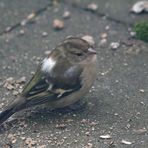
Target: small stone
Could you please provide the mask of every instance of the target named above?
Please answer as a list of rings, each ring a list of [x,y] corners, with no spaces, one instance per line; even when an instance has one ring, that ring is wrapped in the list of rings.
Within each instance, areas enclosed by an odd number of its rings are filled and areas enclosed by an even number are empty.
[[[28,15],[27,18],[29,20],[33,19],[34,18],[36,14],[34,13],[32,13]]]
[[[89,10],[94,12],[98,9],[98,5],[94,3],[92,3],[88,5],[87,8]]]
[[[134,130],[135,133],[139,134],[143,134],[147,132],[147,129],[145,127],[140,129]]]
[[[65,129],[66,128],[66,124],[58,124],[57,123],[56,128],[62,129]]]
[[[90,132],[86,132],[85,135],[89,136],[90,134]]]
[[[107,42],[107,39],[105,37],[103,40],[102,38],[99,44],[100,46],[104,46]]]
[[[64,22],[62,20],[56,19],[53,21],[53,28],[57,30],[60,30],[64,28]]]
[[[15,144],[17,140],[18,139],[13,139],[11,142],[13,143],[11,144]]]
[[[123,144],[130,145],[132,144],[132,142],[125,140],[122,139],[121,143]]]
[[[5,82],[10,83],[10,84],[14,83],[14,78],[12,77],[10,77],[6,79]]]
[[[26,137],[19,137],[23,140],[26,140]]]
[[[25,31],[22,29],[19,31],[20,35],[24,35]]]
[[[94,46],[95,42],[93,37],[89,35],[86,35],[81,38],[85,40],[92,46]]]
[[[98,124],[97,122],[90,122],[89,125],[94,126]]]
[[[113,42],[110,44],[110,48],[115,50],[115,49],[119,48],[120,44],[119,42]]]
[[[137,14],[144,12],[142,11],[148,12],[148,1],[139,1],[135,3],[131,9],[131,12],[133,12]]]
[[[13,28],[10,26],[6,28],[5,31],[8,32]]]
[[[76,139],[74,139],[74,143],[77,143],[79,141]]]
[[[86,119],[82,119],[81,123],[83,124],[87,123],[87,120]]]
[[[100,135],[100,138],[103,139],[110,139],[112,137],[108,134],[104,135]]]
[[[105,30],[109,30],[110,28],[111,27],[107,25],[105,28]]]
[[[15,90],[11,93],[15,96],[16,96],[20,93],[19,92]]]
[[[10,84],[8,84],[6,88],[9,90],[13,90],[14,88],[14,86]]]
[[[131,37],[135,37],[136,36],[136,32],[131,31],[130,34]]]
[[[27,20],[25,19],[23,20],[22,20],[20,24],[22,25],[20,26],[25,26],[27,24]]]
[[[42,32],[42,36],[45,37],[49,34],[46,32]]]
[[[145,92],[144,89],[139,89],[139,92],[144,93]]]
[[[87,144],[86,148],[92,148],[93,146],[93,144],[91,143],[87,143]]]
[[[101,37],[102,39],[107,38],[108,34],[104,32],[105,33],[101,33]]]
[[[63,14],[63,18],[66,19],[70,18],[71,15],[69,11],[65,11]]]
[[[26,144],[27,145],[31,147],[31,146],[35,146],[37,143],[38,142],[34,141],[30,138],[26,138],[25,142]]]

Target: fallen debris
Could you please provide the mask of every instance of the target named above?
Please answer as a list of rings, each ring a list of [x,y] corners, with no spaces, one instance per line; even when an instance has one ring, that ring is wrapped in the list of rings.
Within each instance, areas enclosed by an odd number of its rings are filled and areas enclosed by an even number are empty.
[[[135,3],[131,9],[131,12],[138,14],[142,13],[143,12],[148,12],[148,1],[139,1]]]
[[[132,142],[125,140],[122,139],[121,143],[127,145],[131,145],[132,143]]]
[[[107,134],[105,135],[100,135],[100,138],[103,139],[111,139],[111,135]]]
[[[134,131],[135,133],[140,134],[144,134],[148,131],[147,130],[144,126],[143,128],[135,130]]]
[[[63,14],[63,18],[66,19],[70,18],[71,15],[69,11],[65,11]]]
[[[57,123],[56,128],[61,129],[65,129],[66,128],[66,124],[58,124]]]
[[[53,28],[57,30],[62,30],[64,27],[64,22],[62,20],[56,19],[53,21]]]
[[[93,12],[97,11],[98,7],[98,5],[94,3],[92,3],[87,6],[87,10],[93,11]]]
[[[110,48],[115,50],[115,49],[119,48],[120,44],[119,42],[113,42],[110,44]]]

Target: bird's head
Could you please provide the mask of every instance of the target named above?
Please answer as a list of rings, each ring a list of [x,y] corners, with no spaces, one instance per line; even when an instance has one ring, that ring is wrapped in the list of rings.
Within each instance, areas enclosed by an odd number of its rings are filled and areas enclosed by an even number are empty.
[[[67,57],[71,59],[71,60],[75,60],[79,61],[83,60],[88,57],[92,55],[96,54],[96,50],[85,40],[81,38],[75,37],[68,37],[70,38],[66,38],[59,46],[59,50],[60,48],[64,53],[66,56]]]

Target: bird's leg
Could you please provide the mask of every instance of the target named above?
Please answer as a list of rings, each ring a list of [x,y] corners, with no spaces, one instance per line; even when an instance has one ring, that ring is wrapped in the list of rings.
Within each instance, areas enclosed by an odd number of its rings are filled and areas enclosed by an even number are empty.
[[[61,97],[64,93],[73,91],[71,89],[67,90],[66,90],[59,88],[60,89],[56,89],[55,92],[59,94],[58,97]]]
[[[48,88],[48,91],[52,93],[58,94],[57,98],[58,96],[58,98],[62,96],[63,94],[67,92],[71,92],[72,90],[71,89],[67,90],[61,89],[62,88],[57,89],[53,89],[53,85],[51,83]]]

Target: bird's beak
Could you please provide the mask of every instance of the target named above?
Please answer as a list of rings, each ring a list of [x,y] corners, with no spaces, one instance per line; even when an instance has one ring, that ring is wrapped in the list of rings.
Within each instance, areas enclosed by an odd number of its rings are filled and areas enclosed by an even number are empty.
[[[97,54],[96,50],[94,48],[90,47],[91,48],[88,48],[89,53],[93,54]]]

